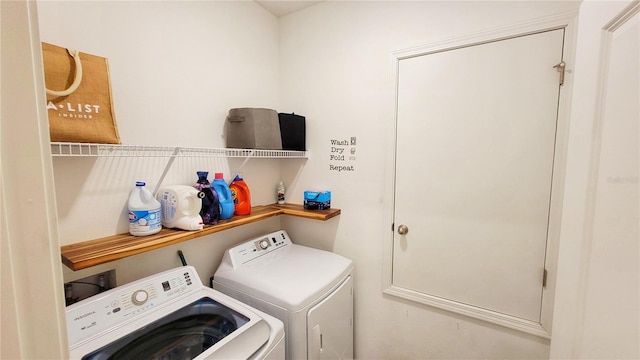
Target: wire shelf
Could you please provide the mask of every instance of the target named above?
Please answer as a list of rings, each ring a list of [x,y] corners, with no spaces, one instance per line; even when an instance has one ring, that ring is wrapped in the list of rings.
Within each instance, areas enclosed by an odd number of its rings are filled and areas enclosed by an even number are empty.
[[[59,157],[208,157],[233,158],[308,158],[308,151],[279,150],[251,149],[215,148],[202,148],[136,145],[81,143],[51,142],[51,150],[52,156]]]

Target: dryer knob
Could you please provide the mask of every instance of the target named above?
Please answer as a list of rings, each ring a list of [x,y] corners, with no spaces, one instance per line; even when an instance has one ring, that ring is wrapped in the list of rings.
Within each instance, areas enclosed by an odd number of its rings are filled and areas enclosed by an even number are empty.
[[[147,301],[148,297],[148,293],[144,290],[136,290],[132,295],[131,299],[133,304],[139,306],[143,304]]]

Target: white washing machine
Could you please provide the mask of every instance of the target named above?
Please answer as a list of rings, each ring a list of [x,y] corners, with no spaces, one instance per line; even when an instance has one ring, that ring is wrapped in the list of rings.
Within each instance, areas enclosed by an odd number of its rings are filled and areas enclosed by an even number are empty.
[[[286,358],[290,360],[309,359],[353,359],[353,298],[352,261],[336,254],[329,252],[293,244],[285,231],[281,230],[245,242],[226,251],[221,264],[211,280],[213,288],[278,318],[284,323],[286,338]]]
[[[110,290],[67,307],[66,313],[70,355],[72,359],[266,359],[285,359],[284,325],[281,321],[202,284],[196,270],[189,265],[160,273]]]

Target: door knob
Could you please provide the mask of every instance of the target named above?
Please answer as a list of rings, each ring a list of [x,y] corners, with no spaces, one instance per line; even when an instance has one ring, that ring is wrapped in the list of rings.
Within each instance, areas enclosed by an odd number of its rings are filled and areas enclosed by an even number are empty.
[[[405,235],[407,234],[409,230],[407,226],[405,225],[399,225],[398,228],[398,233],[401,235]]]

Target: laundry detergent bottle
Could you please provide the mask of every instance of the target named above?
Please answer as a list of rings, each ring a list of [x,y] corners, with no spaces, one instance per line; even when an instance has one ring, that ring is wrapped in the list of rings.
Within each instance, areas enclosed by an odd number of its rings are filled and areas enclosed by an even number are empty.
[[[232,217],[234,213],[234,204],[232,198],[231,192],[229,186],[224,179],[223,173],[215,173],[215,177],[213,181],[212,185],[214,189],[217,193],[220,206],[220,219],[223,220],[228,219]]]
[[[251,197],[249,187],[240,175],[237,175],[234,179],[229,186],[231,192],[232,198],[234,205],[234,215],[249,215],[251,212]]]
[[[283,181],[280,181],[277,187],[276,192],[277,203],[280,204],[285,204],[285,187]]]
[[[220,206],[217,193],[212,187],[208,179],[208,171],[197,171],[198,180],[194,186],[197,190],[201,191],[202,205],[200,212],[204,224],[211,225],[217,224],[220,219]]]
[[[155,199],[151,193],[145,186],[145,182],[136,182],[136,187],[130,193],[128,201],[128,207],[129,229],[130,234],[136,236],[145,236],[157,233],[162,229],[161,216],[161,203]]]

